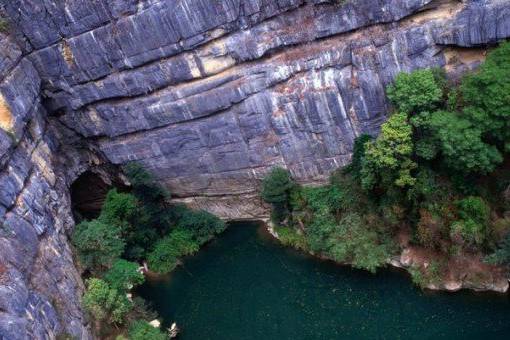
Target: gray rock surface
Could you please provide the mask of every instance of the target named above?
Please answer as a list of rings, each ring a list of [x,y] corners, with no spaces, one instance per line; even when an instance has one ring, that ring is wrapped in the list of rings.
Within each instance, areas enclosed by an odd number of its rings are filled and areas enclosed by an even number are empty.
[[[64,331],[84,340],[91,336],[78,300],[83,288],[70,251],[67,235],[74,225],[68,188],[75,178],[93,164],[104,162],[120,165],[137,160],[148,168],[184,202],[231,219],[265,219],[268,211],[256,194],[260,179],[275,164],[289,168],[298,181],[311,184],[324,182],[331,171],[349,162],[354,138],[364,132],[376,135],[390,108],[385,98],[385,88],[399,72],[431,67],[443,67],[455,78],[483,61],[486,46],[510,37],[510,0],[463,1],[447,0],[147,0],[0,0],[11,22],[11,38],[0,34],[0,185],[0,339],[48,339]]]

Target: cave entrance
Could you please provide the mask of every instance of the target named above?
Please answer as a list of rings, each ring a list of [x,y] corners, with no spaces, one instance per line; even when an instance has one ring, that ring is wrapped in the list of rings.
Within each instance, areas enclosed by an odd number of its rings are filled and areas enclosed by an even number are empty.
[[[93,219],[99,216],[103,203],[108,192],[113,187],[108,184],[97,174],[90,171],[86,171],[75,180],[71,186],[71,196],[72,208],[75,219],[78,222],[84,219]]]

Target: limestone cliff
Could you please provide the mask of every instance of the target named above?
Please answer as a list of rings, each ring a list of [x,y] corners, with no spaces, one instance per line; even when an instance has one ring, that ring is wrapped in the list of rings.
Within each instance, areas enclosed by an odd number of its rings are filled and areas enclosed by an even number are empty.
[[[68,188],[80,173],[99,163],[123,164],[135,160],[142,163],[183,200],[231,219],[264,217],[266,212],[256,195],[258,181],[273,164],[285,165],[303,183],[323,182],[331,171],[348,162],[354,138],[361,133],[376,134],[389,109],[384,90],[398,72],[430,67],[443,67],[455,78],[483,60],[486,47],[510,36],[510,0],[342,0],[0,0],[11,25],[10,37],[1,35],[0,68],[0,275],[0,339],[45,339],[64,331],[86,340],[90,335],[78,300],[83,286],[74,265],[66,236],[73,226]]]

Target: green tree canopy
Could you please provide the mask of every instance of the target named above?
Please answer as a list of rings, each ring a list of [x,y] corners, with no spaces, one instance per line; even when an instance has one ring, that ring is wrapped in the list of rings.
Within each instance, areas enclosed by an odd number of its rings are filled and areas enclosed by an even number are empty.
[[[138,320],[131,325],[129,329],[129,340],[168,340],[168,335],[163,332],[158,328],[152,326],[146,321],[142,320]]]
[[[274,167],[264,178],[262,184],[262,198],[268,203],[276,203],[282,204],[288,202],[290,191],[293,188],[294,184],[291,179],[289,171],[284,169],[280,167]]]
[[[124,292],[130,289],[143,283],[145,279],[144,275],[139,271],[139,266],[137,263],[131,262],[123,259],[119,259],[114,262],[112,267],[109,271],[105,273],[104,280],[113,288],[120,292]]]
[[[500,44],[500,47],[491,52],[478,71],[465,77],[461,86],[461,91],[465,106],[464,111],[464,116],[473,123],[476,127],[482,131],[484,137],[497,142],[505,146],[506,151],[510,151],[510,42]]]
[[[132,306],[131,303],[124,294],[110,287],[104,280],[93,278],[87,281],[87,289],[83,297],[83,305],[88,312],[98,321],[105,321],[113,323],[122,323],[126,314],[129,312]]]
[[[437,143],[438,148],[442,154],[444,163],[455,170],[465,173],[480,173],[485,174],[494,170],[496,166],[502,162],[502,155],[495,146],[485,143],[482,139],[482,132],[478,126],[452,112],[442,111],[437,111],[432,114],[425,124],[432,133],[433,138],[429,143]]]
[[[224,231],[226,227],[224,222],[216,216],[205,211],[201,210],[188,210],[183,213],[177,224],[178,228],[191,231],[194,238],[201,244],[205,243],[215,235]]]
[[[108,225],[98,220],[92,221],[84,221],[77,225],[73,234],[72,239],[73,244],[76,248],[81,263],[85,268],[95,272],[100,272],[111,267],[114,261],[120,257],[124,250],[125,243],[121,237],[120,227]]]
[[[402,73],[398,74],[393,85],[388,86],[387,91],[387,95],[390,100],[396,107],[396,111],[408,114],[421,112],[435,110],[442,101],[443,95],[443,91],[433,71],[429,69],[415,71],[411,73]]]
[[[412,160],[413,151],[412,128],[405,113],[396,113],[389,118],[387,122],[382,125],[380,135],[375,141],[367,143],[365,147],[365,155],[362,165],[362,186],[366,189],[373,189],[376,184],[380,181],[384,181],[386,185],[394,184],[400,187],[411,186],[415,184],[415,179],[412,175],[411,171],[417,167],[416,163]]]
[[[199,243],[193,239],[193,233],[191,230],[179,229],[175,229],[166,237],[157,242],[152,252],[148,256],[148,264],[150,269],[156,272],[164,274],[173,270],[179,262],[179,257],[192,254],[199,250]]]

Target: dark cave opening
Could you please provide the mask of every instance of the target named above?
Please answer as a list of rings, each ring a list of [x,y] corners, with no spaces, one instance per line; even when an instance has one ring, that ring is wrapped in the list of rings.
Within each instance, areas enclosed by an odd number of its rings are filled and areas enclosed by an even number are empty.
[[[84,219],[93,219],[99,216],[103,203],[108,192],[112,187],[112,185],[107,184],[99,175],[90,171],[86,171],[77,178],[71,186],[71,198],[73,214],[77,222],[78,222]]]

